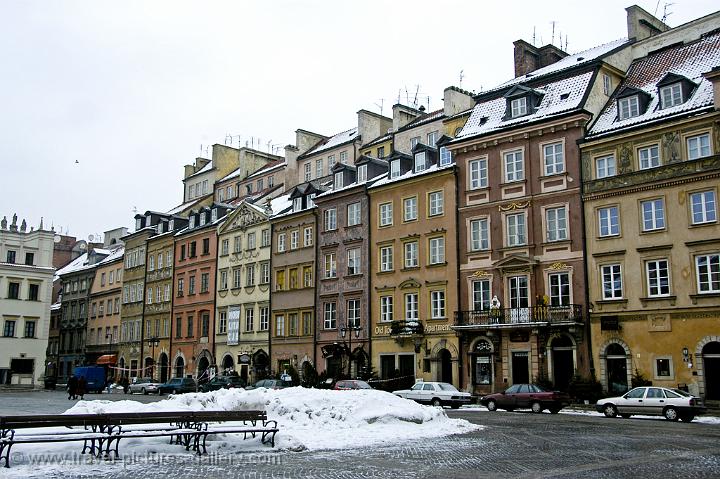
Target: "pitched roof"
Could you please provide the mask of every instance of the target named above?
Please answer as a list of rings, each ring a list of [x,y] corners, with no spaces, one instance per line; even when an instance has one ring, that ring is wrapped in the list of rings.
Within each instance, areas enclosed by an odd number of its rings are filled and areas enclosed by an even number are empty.
[[[694,42],[665,49],[651,54],[632,63],[626,77],[618,91],[606,105],[589,131],[588,137],[598,136],[659,120],[686,114],[713,106],[713,85],[701,75],[720,65],[720,31],[707,35]],[[661,109],[658,85],[669,73],[686,78],[697,85],[685,102],[675,106]],[[633,90],[643,92],[650,98],[646,109],[637,116],[618,121],[617,99],[624,92]]]
[[[299,157],[304,157],[316,154],[320,152],[328,150],[354,140],[357,138],[358,128],[356,127],[336,134],[327,139],[321,141],[312,148]]]
[[[210,161],[199,170],[185,178],[184,180],[190,179],[191,178],[214,169],[214,167],[212,161]]]
[[[440,109],[429,113],[425,115],[421,115],[402,127],[398,129],[398,132],[405,131],[431,122],[437,120],[444,118],[444,109]]]
[[[365,148],[373,146],[377,144],[385,142],[392,139],[393,135],[392,132],[383,135],[372,140],[367,143],[362,145],[362,148]]]

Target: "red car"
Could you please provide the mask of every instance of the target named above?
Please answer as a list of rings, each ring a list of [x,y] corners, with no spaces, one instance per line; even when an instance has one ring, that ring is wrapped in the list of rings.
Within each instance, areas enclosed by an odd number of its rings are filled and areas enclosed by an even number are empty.
[[[564,407],[571,403],[571,397],[566,393],[547,390],[540,386],[533,384],[515,384],[503,392],[487,395],[480,398],[480,404],[486,406],[490,411],[494,411],[498,409],[504,409],[508,411],[512,411],[516,409],[530,409],[536,413],[540,413],[547,408],[551,413],[556,414]]]
[[[369,389],[373,389],[367,382],[359,380],[341,380],[336,382],[333,388],[335,390],[348,390]]]

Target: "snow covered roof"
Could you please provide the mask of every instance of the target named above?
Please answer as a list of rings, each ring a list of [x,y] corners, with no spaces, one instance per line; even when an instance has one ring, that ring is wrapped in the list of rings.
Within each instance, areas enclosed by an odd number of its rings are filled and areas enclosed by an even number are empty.
[[[308,156],[331,149],[356,139],[358,131],[357,127],[336,134],[326,140],[320,142],[313,148],[312,148],[300,156],[302,157]]]
[[[125,248],[122,246],[111,251],[111,253],[104,259],[99,263],[100,265],[110,263],[123,257]],[[97,248],[96,251],[98,251]]]
[[[563,58],[557,62],[515,78],[482,93],[481,95],[490,92],[503,89],[516,84],[528,82],[552,74],[556,73],[589,63],[601,58],[628,43],[627,38],[622,38],[608,43],[597,46]]]
[[[420,172],[415,172],[411,170],[395,178],[389,178],[389,173],[381,176],[367,188],[369,189],[378,187],[416,177],[418,177],[453,168],[455,164],[454,162],[449,164],[441,166],[434,164],[430,167]]]
[[[273,216],[277,216],[282,214],[286,212],[287,210],[292,208],[292,201],[290,198],[290,194],[288,193],[275,198],[271,202],[271,207],[273,212]]]
[[[444,110],[440,109],[418,117],[406,125],[398,129],[398,133],[404,131],[441,119],[445,116],[444,114]]]
[[[270,163],[256,171],[248,176],[248,179],[250,179],[267,174],[273,171],[284,168],[286,166],[286,162],[283,160],[280,162],[274,162]]]
[[[386,141],[391,140],[393,136],[392,132],[390,132],[372,140],[362,146],[362,148],[370,147],[377,144],[382,143]]]
[[[181,204],[173,208],[166,213],[170,215],[175,215],[183,212],[195,204],[196,204],[207,198],[208,195],[204,195],[204,196],[196,198],[190,201]]]
[[[67,274],[82,269],[86,265],[88,258],[88,253],[84,253],[63,267],[59,269],[55,272],[54,280],[59,279],[61,275]]]
[[[455,141],[504,129],[509,127],[541,120],[579,108],[593,75],[591,70],[584,73],[543,84],[532,88],[537,92],[543,95],[540,103],[536,110],[531,114],[514,118],[505,118],[507,107],[507,101],[505,97],[501,96],[478,103]]]
[[[188,176],[185,180],[196,176],[209,171],[214,168],[212,161],[209,161],[206,165],[196,172]]]
[[[670,48],[653,53],[632,63],[625,79],[616,93],[606,105],[589,132],[588,137],[597,136],[642,124],[684,114],[713,106],[713,85],[701,75],[720,65],[720,31],[691,43]],[[696,85],[685,102],[675,106],[661,109],[658,85],[670,73],[687,79]],[[618,120],[617,97],[630,88],[649,95],[647,106],[638,116],[622,120]]]

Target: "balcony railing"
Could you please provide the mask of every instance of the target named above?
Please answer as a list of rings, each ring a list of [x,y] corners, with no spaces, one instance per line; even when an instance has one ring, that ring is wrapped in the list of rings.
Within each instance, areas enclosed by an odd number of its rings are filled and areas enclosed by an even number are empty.
[[[391,322],[390,329],[390,336],[416,336],[424,334],[424,328],[422,323],[418,320],[397,320]]]
[[[486,310],[468,311],[460,311],[455,313],[455,322],[457,326],[509,326],[536,323],[566,323],[570,322],[579,323],[583,322],[583,306],[574,304],[559,306],[534,306],[522,308],[499,308]]]

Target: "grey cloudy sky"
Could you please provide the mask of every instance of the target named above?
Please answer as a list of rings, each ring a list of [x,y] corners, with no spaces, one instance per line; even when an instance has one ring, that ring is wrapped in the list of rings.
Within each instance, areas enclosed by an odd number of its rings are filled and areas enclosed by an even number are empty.
[[[401,90],[404,103],[406,87],[412,99],[419,84],[420,98],[433,109],[442,108],[442,89],[459,83],[460,70],[464,71],[463,89],[481,91],[513,77],[512,41],[522,38],[530,42],[535,28],[537,44],[550,42],[555,21],[555,45],[561,32],[571,53],[626,36],[625,9],[633,0],[480,2],[476,1],[205,1],[66,1],[0,0],[0,106],[1,216],[16,213],[35,227],[41,218],[80,238],[119,226],[132,226],[133,210],[166,210],[182,202],[182,166],[201,154],[201,146],[224,142],[226,135],[241,135],[241,144],[252,138],[282,146],[293,142],[297,127],[329,135],[355,126],[357,109],[378,110],[382,98],[387,115]],[[673,27],[717,10],[714,0],[674,0],[667,22]],[[653,14],[658,0],[640,0],[636,3]],[[658,16],[662,16],[664,0],[659,4]]]

